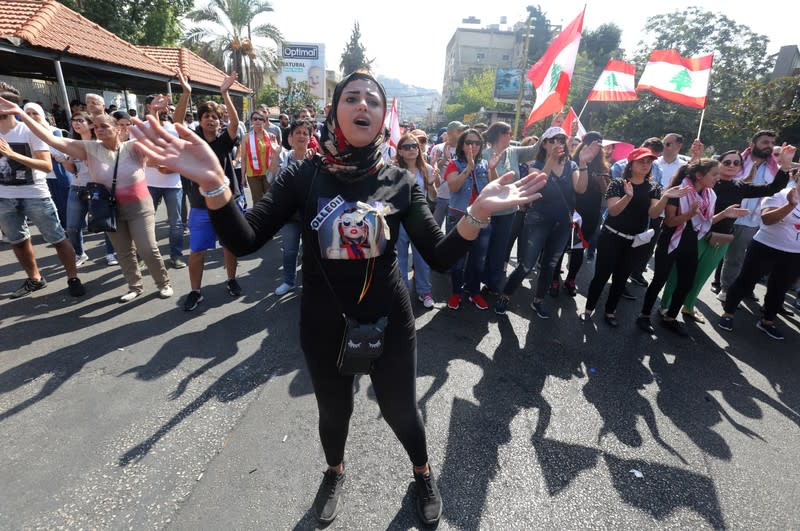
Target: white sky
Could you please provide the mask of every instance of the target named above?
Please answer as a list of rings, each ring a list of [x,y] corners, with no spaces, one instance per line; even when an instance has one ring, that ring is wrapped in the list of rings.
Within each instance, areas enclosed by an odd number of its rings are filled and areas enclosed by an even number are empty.
[[[552,23],[566,25],[580,12],[585,2],[572,0],[517,0],[468,0],[457,3],[450,0],[377,0],[329,0],[325,1],[271,0],[275,11],[259,18],[256,22],[271,22],[279,28],[287,41],[325,43],[327,69],[337,70],[343,50],[350,37],[354,21],[358,20],[368,57],[376,59],[373,68],[376,73],[398,79],[407,84],[442,90],[445,52],[447,44],[463,19],[472,16],[481,19],[481,26],[498,23],[500,16],[506,16],[510,25],[526,18],[526,5],[539,4]],[[800,42],[797,23],[800,16],[800,7],[792,0],[759,6],[754,0],[702,0],[698,2],[681,2],[592,0],[587,3],[584,28],[593,29],[606,22],[613,22],[622,28],[622,47],[631,54],[641,38],[640,30],[648,17],[697,5],[709,11],[722,13],[757,33],[769,36],[768,53],[776,53],[781,46]]]

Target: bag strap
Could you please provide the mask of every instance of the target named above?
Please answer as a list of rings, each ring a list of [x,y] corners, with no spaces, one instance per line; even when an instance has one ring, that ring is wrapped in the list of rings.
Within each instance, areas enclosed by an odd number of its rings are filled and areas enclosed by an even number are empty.
[[[119,149],[116,154],[114,168],[113,172],[112,185],[110,193],[110,198],[112,205],[116,203],[116,199],[115,194],[117,178],[117,173],[119,161],[124,144],[121,144]]]

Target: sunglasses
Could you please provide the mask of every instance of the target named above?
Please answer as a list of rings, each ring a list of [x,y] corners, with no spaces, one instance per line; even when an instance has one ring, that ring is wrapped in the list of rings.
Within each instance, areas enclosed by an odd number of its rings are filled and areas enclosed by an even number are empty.
[[[665,142],[663,145],[666,147],[670,147],[675,144],[675,145],[679,145],[682,143],[678,142]]]
[[[732,159],[734,160],[728,159],[730,160],[723,160],[722,163],[723,166],[734,166],[736,167],[741,166],[741,161],[737,159]]]
[[[464,145],[469,146],[479,146],[483,143],[479,140],[465,140],[464,143]]]
[[[567,140],[565,136],[559,136],[561,135],[547,139],[548,144],[549,143],[553,143],[557,142],[562,144],[566,144],[566,140]]]
[[[264,118],[262,117],[255,117],[255,116],[251,118],[251,121],[256,122],[254,121],[263,122],[264,120]]]
[[[404,144],[400,146],[400,149],[403,150],[408,151],[415,150],[419,149],[419,148],[418,144],[414,143],[410,143],[408,144]]]

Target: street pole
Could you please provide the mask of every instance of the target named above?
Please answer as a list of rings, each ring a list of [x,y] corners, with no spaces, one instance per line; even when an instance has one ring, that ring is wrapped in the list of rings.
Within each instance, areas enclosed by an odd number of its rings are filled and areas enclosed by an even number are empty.
[[[529,10],[528,18],[526,20],[526,34],[525,41],[523,45],[523,51],[521,63],[521,79],[518,97],[516,105],[514,125],[513,131],[515,140],[519,138],[520,114],[522,99],[524,94],[526,74],[525,70],[527,66],[528,49],[530,37],[530,31],[532,19],[532,14]]]

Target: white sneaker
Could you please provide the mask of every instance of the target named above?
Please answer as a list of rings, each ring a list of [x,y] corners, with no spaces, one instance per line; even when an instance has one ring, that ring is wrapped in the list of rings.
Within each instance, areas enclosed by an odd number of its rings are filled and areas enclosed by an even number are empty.
[[[82,253],[81,255],[76,255],[75,264],[76,268],[81,266],[88,261],[89,257],[86,253]]]
[[[295,289],[295,286],[293,285],[288,284],[284,282],[279,286],[276,288],[275,293],[278,296],[282,296],[286,294],[290,291]]]
[[[109,266],[118,265],[119,263],[115,254],[111,253],[106,256],[106,261]]]
[[[426,294],[422,294],[418,296],[418,299],[422,302],[424,307],[428,309],[433,308],[434,306],[434,301],[431,295],[432,294],[427,293]]]
[[[133,301],[136,298],[142,294],[142,292],[136,291],[129,291],[129,292],[119,298],[119,302],[121,303],[125,303]]]
[[[726,296],[727,298],[726,291],[722,290],[721,289],[717,295],[717,299],[722,302],[726,302]]]
[[[172,296],[174,292],[172,287],[170,285],[166,285],[159,290],[159,297],[163,299],[168,298]]]

